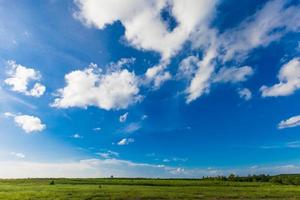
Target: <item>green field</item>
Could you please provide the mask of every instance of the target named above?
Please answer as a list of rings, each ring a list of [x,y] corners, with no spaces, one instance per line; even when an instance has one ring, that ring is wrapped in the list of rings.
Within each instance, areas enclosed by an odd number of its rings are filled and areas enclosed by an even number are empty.
[[[144,199],[169,199],[173,200],[178,199],[292,199],[300,199],[300,186],[294,185],[285,185],[276,183],[262,182],[239,182],[229,181],[211,180],[183,179],[179,180],[171,179],[119,179],[116,178],[112,179],[28,179],[6,180],[0,180],[0,199],[10,200],[13,199],[31,200],[40,199],[84,199],[88,200],[97,199],[131,199],[135,200]]]

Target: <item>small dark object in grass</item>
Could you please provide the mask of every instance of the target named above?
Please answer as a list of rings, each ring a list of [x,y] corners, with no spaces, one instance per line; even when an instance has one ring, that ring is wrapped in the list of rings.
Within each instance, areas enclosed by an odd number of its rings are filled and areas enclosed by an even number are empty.
[[[54,180],[53,180],[48,184],[51,185],[55,185]]]
[[[102,187],[102,185],[99,185],[99,189],[103,188]]]

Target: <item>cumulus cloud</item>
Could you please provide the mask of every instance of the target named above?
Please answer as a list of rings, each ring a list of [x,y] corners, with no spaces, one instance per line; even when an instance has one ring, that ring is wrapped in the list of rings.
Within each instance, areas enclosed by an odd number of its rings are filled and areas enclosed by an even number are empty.
[[[128,112],[125,113],[119,117],[119,121],[122,123],[126,121],[128,116]]]
[[[46,125],[42,123],[42,122],[38,117],[27,115],[17,115],[7,112],[3,114],[7,117],[12,117],[17,126],[18,126],[21,128],[27,133],[41,132],[42,131],[46,128]]]
[[[300,115],[296,116],[294,116],[288,119],[284,120],[283,120],[278,124],[278,128],[281,129],[290,128],[300,126]]]
[[[125,138],[121,139],[118,143],[118,145],[124,146],[122,145],[127,145],[134,142],[134,139],[132,138]]]
[[[66,85],[64,88],[58,90],[58,98],[55,99],[52,106],[59,108],[63,108],[78,107],[85,108],[89,106],[95,106],[107,110],[116,109],[124,109],[142,99],[139,93],[138,79],[134,73],[135,72],[130,72],[126,69],[117,68],[111,68],[104,73],[95,65],[90,65],[89,67],[83,70],[77,70],[65,75]]]
[[[280,70],[278,75],[279,83],[276,84],[270,87],[264,86],[261,87],[262,96],[264,97],[277,96],[287,96],[293,94],[296,90],[300,89],[300,58],[298,57],[289,61],[288,63],[284,64]]]
[[[34,68],[29,68],[16,63],[15,61],[11,60],[7,62],[7,65],[9,69],[6,73],[10,76],[4,82],[11,87],[11,90],[17,92],[24,94],[28,96],[39,97],[45,93],[46,87],[40,83],[36,81],[40,81],[41,77],[40,72],[33,69]],[[31,82],[35,82],[32,88],[30,90],[29,85]]]
[[[251,99],[252,97],[252,92],[247,88],[242,88],[244,89],[240,89],[239,88],[238,93],[240,97],[241,98],[247,101]]]
[[[186,63],[182,62],[182,66],[180,70],[185,77],[189,76],[189,83],[186,89],[187,98],[188,103],[198,98],[209,91],[212,77],[218,69],[218,63],[225,63],[233,60],[241,63],[249,54],[253,49],[260,47],[264,47],[279,39],[288,32],[296,32],[300,30],[299,19],[300,21],[300,7],[283,0],[277,0],[269,1],[259,9],[252,15],[248,17],[237,26],[220,32],[217,28],[211,26],[211,22],[215,15],[217,0],[189,0],[185,1],[177,0],[164,0],[158,1],[136,0],[125,1],[119,0],[106,0],[102,1],[92,0],[75,0],[78,10],[74,15],[86,25],[102,29],[118,21],[125,27],[125,38],[129,44],[138,49],[155,51],[161,54],[161,59],[158,64],[149,68],[145,74],[145,82],[153,84],[154,88],[158,88],[166,81],[171,79],[172,75],[166,69],[170,62],[170,58],[178,53],[187,42],[192,45],[186,47],[201,51],[203,56],[200,60],[194,57],[189,57]],[[237,82],[247,77],[242,75],[243,71],[251,69],[246,66],[236,71],[229,71],[237,69],[233,68],[228,69],[222,68],[220,72],[227,73],[235,73],[236,77],[223,77],[222,82]],[[170,29],[169,25],[160,14],[166,10],[176,22],[174,28]],[[184,66],[188,66],[185,70]]]
[[[167,60],[173,55],[180,50],[182,46],[189,38],[191,33],[196,29],[206,25],[209,18],[216,3],[216,0],[188,0],[184,1],[178,0],[164,0],[158,1],[136,0],[129,0],[125,2],[121,0],[106,0],[102,1],[92,0],[75,0],[79,10],[75,15],[75,16],[87,25],[97,27],[95,28],[103,29],[108,25],[112,24],[117,21],[121,22],[125,29],[125,37],[128,42],[137,49],[152,50],[160,53],[163,60]],[[167,25],[163,20],[160,13],[165,9],[169,9],[171,14],[175,19],[178,25],[170,32]]]

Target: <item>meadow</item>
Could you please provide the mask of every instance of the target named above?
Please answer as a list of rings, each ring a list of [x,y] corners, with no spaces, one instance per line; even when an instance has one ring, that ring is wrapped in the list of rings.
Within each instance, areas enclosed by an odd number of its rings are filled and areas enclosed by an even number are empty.
[[[0,199],[10,200],[17,199],[28,200],[49,199],[59,199],[63,200],[68,199],[88,200],[105,199],[109,200],[118,199],[130,199],[134,200],[149,199],[168,199],[172,200],[181,199],[187,200],[192,199],[277,199],[300,199],[300,186],[292,184],[287,184],[268,182],[248,182],[213,180],[187,179],[139,179],[117,178],[74,179],[4,179],[0,180]]]

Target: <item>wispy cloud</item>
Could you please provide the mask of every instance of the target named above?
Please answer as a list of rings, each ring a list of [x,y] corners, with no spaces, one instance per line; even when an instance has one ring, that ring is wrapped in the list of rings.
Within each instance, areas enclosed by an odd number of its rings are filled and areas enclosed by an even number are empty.
[[[125,145],[129,145],[129,144],[134,142],[135,140],[132,138],[124,138],[120,140],[117,144],[121,146]]]
[[[95,153],[98,155],[102,158],[107,159],[117,157],[119,157],[119,153],[114,151],[108,150],[108,151]]]
[[[281,129],[290,128],[300,126],[300,115],[296,116],[294,116],[289,118],[285,120],[283,120],[278,124],[278,128]]]
[[[124,123],[127,119],[129,113],[127,112],[125,113],[119,117],[119,121],[122,123]]]
[[[15,157],[20,158],[22,159],[26,157],[26,155],[22,153],[18,152],[11,152],[11,155]]]

